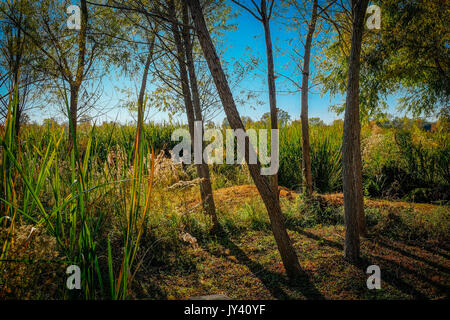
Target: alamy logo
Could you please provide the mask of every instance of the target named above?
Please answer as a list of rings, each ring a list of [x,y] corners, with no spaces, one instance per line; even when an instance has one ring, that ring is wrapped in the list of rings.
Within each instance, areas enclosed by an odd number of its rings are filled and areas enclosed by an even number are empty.
[[[374,30],[374,29],[378,30],[381,29],[381,10],[379,6],[375,5],[372,5],[367,8],[366,13],[370,15],[366,21],[366,25],[369,30]]]
[[[367,288],[371,290],[376,289],[381,289],[381,271],[379,266],[375,265],[372,265],[368,267],[366,272],[367,274],[371,274],[367,280]]]
[[[71,5],[67,8],[66,13],[70,14],[67,20],[67,27],[72,30],[80,30],[81,28],[81,15],[79,6],[75,5]]]
[[[66,285],[69,290],[77,289],[81,289],[81,272],[80,268],[76,265],[70,265],[66,270],[66,274],[70,275],[66,281]]]
[[[241,129],[234,130],[230,129],[226,130],[225,139],[221,130],[217,129],[208,129],[203,132],[202,121],[196,121],[194,127],[194,139],[193,143],[194,155],[193,154],[194,164],[224,164],[224,140],[226,141],[225,156],[225,160],[226,164],[243,164],[246,156],[245,143],[247,138],[249,141],[248,156],[249,164],[256,164],[258,155],[261,165],[261,175],[273,175],[278,172],[279,164],[279,133],[278,129],[271,129],[270,150],[271,148],[270,157],[268,154],[268,129],[249,129],[245,131]],[[182,163],[191,164],[192,160],[192,144],[189,131],[185,129],[177,129],[172,134],[171,141],[178,141],[182,139],[172,150],[172,159],[174,163]],[[203,141],[210,141],[214,140],[202,150]],[[237,150],[237,159],[235,156],[235,149]],[[235,148],[235,138],[238,142]],[[258,149],[254,147],[258,145]]]

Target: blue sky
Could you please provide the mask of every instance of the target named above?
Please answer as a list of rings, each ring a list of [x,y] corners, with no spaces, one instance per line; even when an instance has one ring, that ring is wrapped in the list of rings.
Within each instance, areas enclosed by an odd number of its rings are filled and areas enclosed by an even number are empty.
[[[258,105],[256,110],[246,107],[240,107],[239,111],[244,114],[253,118],[259,119],[262,114],[269,111],[267,83],[266,76],[263,72],[266,70],[266,54],[264,34],[264,30],[262,24],[258,21],[249,13],[241,9],[238,17],[230,21],[238,24],[238,29],[227,33],[226,36],[227,42],[230,46],[225,55],[225,59],[229,61],[236,59],[249,59],[249,54],[259,57],[263,62],[261,66],[262,71],[255,75],[250,75],[242,82],[241,87],[261,92],[259,99],[264,102],[264,105]],[[278,23],[278,18],[271,20],[271,36],[274,49],[274,54],[275,72],[289,75],[293,74],[283,66],[291,59],[287,56],[283,56],[274,48],[276,47],[283,51],[288,51],[290,47],[286,39],[295,35],[286,31],[284,26]],[[285,81],[282,77],[278,77],[276,81],[277,93],[277,107],[282,109],[290,114],[292,119],[298,119],[300,114],[300,92],[294,93],[285,93],[286,88]],[[309,101],[310,117],[319,117],[327,122],[338,118],[334,113],[328,111],[328,106],[330,101],[328,96],[321,97],[318,93],[314,94],[310,92]],[[296,78],[297,82],[301,84],[301,78]],[[295,86],[291,85],[291,90],[295,90]],[[237,9],[236,5],[232,6]],[[248,47],[251,48],[249,52]]]
[[[251,14],[244,10],[233,4],[233,8],[241,13],[236,18],[229,21],[238,24],[238,29],[227,33],[226,38],[230,47],[224,56],[227,61],[235,59],[248,59],[248,52],[247,47],[251,47],[251,53],[261,58],[265,62],[261,69],[266,70],[266,56],[264,34],[262,23],[256,20]],[[287,53],[293,49],[287,40],[290,38],[294,38],[293,44],[300,37],[304,38],[306,30],[302,30],[302,35],[292,32],[287,31],[285,26],[281,23],[279,17],[276,17],[271,20],[271,36],[274,49],[274,53],[275,73],[280,73],[288,75],[300,84],[302,78],[293,76],[292,68],[296,67],[292,64],[292,58],[288,55],[282,55],[281,52]],[[320,92],[320,88],[316,86],[309,91],[309,118],[318,117],[328,123],[336,119],[343,118],[343,114],[339,116],[329,110],[329,106],[335,104],[340,104],[345,97],[339,96],[331,98],[328,94],[322,95]],[[288,112],[293,120],[300,118],[300,112],[301,108],[300,99],[300,92],[292,93],[287,93],[286,90],[290,84],[290,89],[294,91],[295,87],[281,77],[276,80],[277,94],[277,107],[282,109]],[[240,85],[244,88],[251,89],[263,92],[260,97],[265,104],[257,107],[257,111],[247,107],[238,108],[241,114],[251,116],[256,119],[260,118],[262,114],[269,111],[268,95],[266,75],[260,73],[260,77],[250,76]],[[387,98],[387,103],[389,107],[387,111],[392,114],[398,114],[396,111],[396,99],[393,95]],[[311,75],[314,75],[314,67],[311,62]],[[313,41],[312,56],[316,53]],[[300,52],[303,54],[303,47]],[[290,62],[290,67],[286,67]],[[250,3],[247,7],[251,7]]]
[[[238,107],[241,116],[249,116],[255,120],[259,120],[262,114],[269,111],[267,84],[266,76],[264,72],[266,67],[266,57],[264,37],[262,24],[246,11],[239,8],[232,3],[233,10],[237,10],[241,13],[235,18],[231,18],[226,22],[237,24],[237,30],[226,31],[223,43],[227,48],[224,59],[231,64],[234,60],[244,62],[249,60],[251,55],[258,57],[262,60],[261,71],[246,76],[238,87],[259,93],[258,100],[264,104],[258,105],[251,103]],[[106,113],[99,118],[97,122],[118,120],[122,122],[134,121],[129,112],[117,107],[121,99],[126,98],[115,87],[128,87],[137,93],[136,86],[140,84],[140,78],[136,78],[137,84],[126,79],[112,77],[103,79],[104,87],[104,92],[99,104],[105,106]],[[281,56],[280,52],[289,52],[293,49],[288,43],[287,38],[301,36],[294,33],[288,33],[285,27],[280,22],[280,18],[276,18],[271,21],[272,40],[274,47],[275,72],[281,73],[292,76],[294,66],[285,67],[291,58],[287,55]],[[329,110],[330,105],[342,102],[342,97],[331,98],[327,95],[321,96],[318,86],[309,91],[309,117],[319,117],[327,123],[342,117]],[[294,92],[286,93],[286,89],[294,90],[294,86],[288,84],[284,79],[280,77],[276,80],[277,92],[277,106],[290,114],[292,120],[299,119],[300,115],[300,92]],[[151,109],[149,119],[157,122],[170,119],[167,114]],[[50,116],[48,112],[35,110],[31,118],[39,121]],[[389,106],[388,113],[397,114],[395,108],[396,102],[394,97],[389,97],[387,102]],[[213,121],[220,123],[225,116],[222,111]],[[175,118],[176,121],[186,122],[186,116],[182,114]],[[301,84],[301,79],[297,76],[296,82]],[[149,82],[148,89],[153,88]]]

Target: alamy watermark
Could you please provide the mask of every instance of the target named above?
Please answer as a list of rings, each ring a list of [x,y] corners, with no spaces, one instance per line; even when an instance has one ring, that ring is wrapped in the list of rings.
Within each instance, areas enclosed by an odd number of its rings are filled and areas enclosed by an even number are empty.
[[[80,290],[81,288],[81,271],[79,266],[75,265],[70,265],[66,270],[66,274],[71,275],[67,278],[66,285],[69,290],[71,290],[75,289]]]
[[[208,129],[203,132],[203,126],[201,121],[195,121],[194,128],[194,140],[192,143],[189,131],[181,128],[174,131],[171,137],[172,141],[177,141],[182,140],[172,150],[172,159],[174,163],[178,164],[182,162],[186,164],[191,164],[193,159],[195,164],[223,164],[225,159],[225,164],[244,164],[246,157],[246,138],[249,142],[248,151],[248,164],[256,164],[259,156],[259,161],[262,165],[260,175],[273,175],[277,173],[279,168],[279,129],[271,129],[270,140],[270,157],[268,154],[268,129],[249,129],[245,131],[242,129],[227,129],[224,138],[222,130],[216,129]],[[214,140],[203,149],[203,142]],[[227,143],[224,151],[224,139]],[[235,157],[235,148],[237,152],[237,157]],[[235,138],[237,141],[237,147],[235,144]],[[192,144],[194,154],[192,155]]]
[[[66,12],[70,15],[69,16],[67,20],[67,27],[72,30],[80,30],[81,28],[81,15],[79,6],[75,5],[71,5],[67,8]]]
[[[71,5],[67,8],[66,13],[70,15],[69,16],[67,20],[67,25],[68,29],[75,30],[80,30],[81,28],[81,11],[79,6],[77,5]],[[90,2],[95,3],[100,5],[104,5],[108,2],[105,0],[90,0]]]
[[[79,266],[75,265],[70,265],[66,270],[66,272],[69,276],[66,281],[66,285],[69,290],[77,289],[77,290],[81,289],[81,271]],[[366,273],[370,275],[366,282],[368,290],[378,289],[377,290],[381,289],[381,271],[379,265],[371,265],[367,268]]]
[[[381,8],[376,5],[371,5],[366,9],[366,14],[371,15],[367,18],[366,25],[369,30],[381,30]],[[72,30],[81,30],[81,18],[80,7],[77,5],[70,5],[66,11],[69,15],[67,22],[67,27]],[[107,4],[105,0],[91,0],[92,2],[96,2],[101,5]]]
[[[367,18],[366,25],[369,30],[375,30],[373,29],[380,30],[381,28],[381,8],[376,5],[372,5],[367,8],[366,14],[370,14],[371,15]]]
[[[379,266],[377,265],[370,265],[367,269],[366,274],[371,274],[368,278],[366,283],[369,290],[377,289],[381,289],[381,271]]]

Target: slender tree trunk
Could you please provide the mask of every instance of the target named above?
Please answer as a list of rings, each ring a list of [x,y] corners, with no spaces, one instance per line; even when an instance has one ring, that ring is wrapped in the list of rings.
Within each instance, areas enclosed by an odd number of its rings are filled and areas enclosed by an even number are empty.
[[[144,99],[147,81],[150,66],[153,54],[155,38],[155,34],[153,34],[150,40],[149,46],[149,50],[145,64],[142,78],[140,90],[137,102],[138,109],[137,130],[137,136],[138,142],[137,147],[137,151],[135,148],[133,151],[133,156],[134,158],[134,153],[138,151],[140,146],[142,143],[142,137],[144,121]]]
[[[266,0],[261,0],[261,15],[264,28],[265,40],[266,47],[267,67],[268,86],[269,92],[270,115],[271,119],[271,129],[278,129],[278,111],[276,103],[276,92],[274,70],[273,52],[270,29],[270,23],[268,15],[267,10]],[[279,175],[275,174],[270,177],[273,191],[278,199],[279,198],[278,181],[278,176]]]
[[[23,116],[23,114],[21,108],[20,103],[18,105],[16,117],[15,122],[15,134],[18,138],[20,134],[21,121]]]
[[[185,105],[191,139],[192,142],[195,143],[194,136],[195,138],[194,128],[196,117],[192,98],[189,86],[188,74],[186,68],[186,63],[185,59],[186,55],[186,49],[183,44],[180,33],[176,16],[175,5],[173,0],[169,0],[169,14],[172,21],[172,26],[171,26],[174,39],[177,50],[177,54],[180,72],[180,77],[184,101]],[[219,224],[215,209],[212,193],[212,188],[210,183],[208,167],[206,170],[202,159],[202,164],[196,164],[197,173],[199,178],[203,179],[200,185],[201,190],[202,204],[206,213],[210,214],[213,222],[214,228],[218,230]],[[200,112],[200,120],[201,122],[201,109]],[[205,183],[209,181],[209,184]]]
[[[193,57],[193,51],[191,41],[190,32],[188,28],[189,22],[189,16],[187,4],[184,2],[182,3],[183,9],[183,37],[184,47],[186,54],[186,61],[188,69],[191,90],[195,121],[202,121],[202,132],[204,127],[204,126],[199,93]],[[211,182],[208,164],[203,162],[197,167],[199,176],[202,180],[200,184],[201,195],[204,211],[212,217],[214,225],[217,229],[219,225],[217,217]],[[202,140],[202,155],[204,148],[204,143]]]
[[[301,113],[302,135],[302,163],[303,175],[305,183],[305,191],[307,198],[311,198],[313,190],[312,181],[312,173],[311,164],[309,131],[308,114],[308,102],[309,82],[310,60],[312,43],[312,39],[315,31],[317,16],[318,0],[314,0],[312,10],[312,14],[306,39],[302,75],[301,102]]]
[[[12,49],[11,55],[13,58],[13,80],[14,82],[11,88],[15,88],[16,84],[18,87],[20,84],[20,68],[22,64],[22,58],[24,47],[24,38],[22,35],[22,26],[23,18],[21,12],[18,21],[19,26],[17,31],[17,35],[15,39],[16,42]],[[20,129],[23,107],[24,107],[20,102],[20,91],[18,88],[16,97],[17,101],[17,110],[15,122],[15,135],[19,138]]]
[[[86,44],[88,21],[88,12],[87,7],[86,0],[81,0],[81,24],[79,34],[78,42],[78,46],[77,68],[74,81],[70,85],[70,112],[69,114],[70,120],[73,124],[73,132],[69,129],[69,140],[71,144],[73,140],[72,135],[73,133],[76,138],[77,128],[78,102],[78,96],[81,85],[84,78],[85,57],[86,53]]]
[[[20,102],[20,98],[21,98],[19,89],[17,89],[17,97],[16,95],[17,106],[15,122],[15,135],[18,139],[19,136],[22,113],[23,106]],[[12,82],[11,88],[15,88],[17,86],[15,85],[20,86],[19,78],[21,58],[20,59],[21,54],[17,54],[15,58],[14,64],[13,67],[13,84]]]
[[[137,129],[138,145],[138,150],[139,148],[140,143],[141,144],[142,139],[144,111],[144,97],[145,93],[148,74],[149,69],[151,61],[151,57],[152,53],[150,52],[149,52],[145,63],[143,75],[139,94],[137,103],[138,109]]]
[[[69,142],[70,148],[72,147],[73,139],[73,135],[74,133],[76,139],[77,126],[78,110],[78,98],[79,88],[76,84],[72,83],[70,85],[70,93],[69,110],[69,114],[70,120],[68,121],[72,122],[73,129],[73,133],[69,126]]]
[[[245,157],[251,175],[267,209],[275,239],[284,265],[289,278],[294,279],[302,275],[302,271],[299,264],[298,259],[286,230],[280,206],[276,196],[267,178],[260,174],[261,168],[259,161],[255,164],[250,164],[249,161],[250,148],[253,149],[247,136],[245,140]],[[230,125],[234,129],[240,129],[245,130],[244,126],[240,117],[223,69],[206,25],[200,4],[198,0],[187,0],[201,46],[213,78]]]
[[[345,224],[346,230],[344,252],[345,258],[351,262],[355,263],[359,261],[360,253],[360,234],[361,224],[360,217],[364,215],[363,198],[361,180],[362,182],[360,143],[359,95],[359,85],[360,57],[365,14],[368,6],[368,0],[352,0],[352,11],[353,23],[348,78],[343,140],[343,176],[345,219]]]

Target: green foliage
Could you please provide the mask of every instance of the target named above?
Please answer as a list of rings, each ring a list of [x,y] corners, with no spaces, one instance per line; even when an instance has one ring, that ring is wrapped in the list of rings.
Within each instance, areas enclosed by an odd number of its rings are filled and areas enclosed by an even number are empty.
[[[380,36],[367,54],[371,58],[368,62],[367,68],[370,76],[375,70],[380,69],[381,77],[376,78],[384,83],[398,83],[405,89],[406,93],[400,101],[401,108],[411,112],[417,116],[421,114],[430,115],[434,114],[442,108],[448,108],[448,101],[450,94],[449,74],[450,54],[448,43],[450,38],[448,21],[447,17],[450,12],[450,8],[446,1],[438,0],[404,1],[402,2],[391,0],[379,2],[382,12],[382,37]]]
[[[449,211],[444,208],[438,208],[425,214],[410,209],[403,210],[399,212],[388,212],[379,222],[375,227],[373,231],[376,234],[382,235],[396,240],[411,241],[417,241],[436,240],[445,242],[449,241],[449,236],[448,231],[450,227],[450,216]]]
[[[65,293],[66,296],[75,297],[79,295],[89,300],[105,294],[104,280],[101,272],[98,257],[99,244],[104,239],[101,235],[104,215],[101,211],[93,214],[91,206],[93,200],[100,194],[111,192],[111,186],[121,181],[112,181],[105,167],[95,167],[98,159],[93,141],[95,134],[95,127],[89,129],[86,144],[81,155],[75,134],[72,141],[65,146],[71,151],[67,158],[67,149],[63,150],[60,144],[62,140],[63,130],[53,128],[34,140],[43,143],[42,135],[46,137],[44,152],[35,146],[28,144],[21,153],[16,149],[19,145],[13,134],[15,112],[10,110],[6,127],[8,128],[0,141],[3,148],[2,171],[7,170],[6,165],[10,166],[8,170],[15,173],[15,177],[5,175],[1,186],[10,186],[2,196],[2,205],[9,209],[5,212],[13,211],[9,234],[14,230],[16,213],[20,213],[22,221],[40,226],[44,225],[48,233],[54,238],[59,250],[71,264],[77,265],[81,268],[82,284],[82,293]],[[142,234],[145,216],[149,206],[152,184],[152,169],[148,178],[144,178],[143,154],[149,147],[142,143],[134,156],[132,170],[128,162],[121,167],[125,170],[119,174],[131,181],[129,189],[121,190],[118,201],[123,203],[121,215],[125,220],[122,230],[124,241],[123,262],[118,271],[118,277],[109,280],[115,285],[110,290],[113,298],[125,298],[127,294],[127,286],[131,280],[129,276]],[[7,257],[10,236],[2,247],[2,260]],[[60,172],[60,164],[64,165],[65,177]],[[18,185],[12,183],[20,178],[22,183]],[[13,110],[17,109],[17,104],[13,101]],[[73,125],[69,119],[70,130],[73,130]],[[110,269],[110,276],[114,276],[114,272]],[[133,174],[127,177],[127,171]],[[46,191],[47,197],[41,194]],[[99,180],[99,172],[103,174]],[[11,142],[10,137],[15,138]],[[60,158],[59,153],[64,154]]]
[[[435,115],[444,109],[448,109],[448,102],[450,93],[449,76],[449,31],[448,22],[445,18],[449,13],[449,6],[444,0],[409,0],[403,1],[390,0],[386,1],[377,1],[373,2],[381,7],[381,30],[364,30],[361,57],[360,88],[360,115],[362,120],[376,119],[382,115],[387,106],[386,100],[388,95],[394,94],[399,97],[399,109],[410,112],[415,116],[425,115],[430,116]],[[328,38],[322,50],[323,55],[317,55],[319,70],[317,79],[323,86],[321,90],[335,96],[342,94],[346,91],[347,80],[348,60],[351,37],[349,32],[351,24],[348,16],[337,14],[334,18],[337,23],[345,27],[340,27],[340,33]],[[342,113],[345,107],[345,103],[331,107],[335,111]]]
[[[379,197],[404,198],[419,202],[425,202],[441,200],[448,201],[449,197],[448,190],[450,173],[448,164],[450,155],[449,136],[448,130],[440,124],[436,125],[436,129],[432,132],[423,131],[415,124],[408,129],[387,129],[380,133],[372,133],[363,140],[363,165],[364,187],[367,195]]]
[[[342,130],[342,126],[338,125],[328,126],[321,126],[317,125],[310,128],[311,161],[313,180],[313,186],[319,193],[332,192],[341,190],[341,178],[342,164],[341,160]],[[279,180],[280,185],[290,188],[300,189],[302,185],[302,160],[301,125],[295,121],[291,126],[281,129],[280,138],[280,159]]]
[[[278,108],[277,114],[279,125],[280,127],[284,127],[288,125],[289,124],[291,120],[291,116],[287,112],[283,110]],[[269,125],[270,128],[270,112],[269,112],[262,114],[260,121],[265,123]]]
[[[301,194],[296,200],[295,205],[289,205],[285,212],[286,218],[286,225],[288,226],[306,228],[314,227],[318,225],[332,225],[343,224],[343,208],[337,207],[329,206],[321,202],[320,198],[314,198],[307,200]]]

